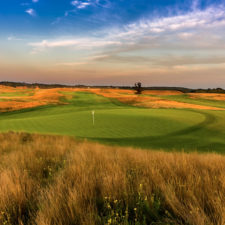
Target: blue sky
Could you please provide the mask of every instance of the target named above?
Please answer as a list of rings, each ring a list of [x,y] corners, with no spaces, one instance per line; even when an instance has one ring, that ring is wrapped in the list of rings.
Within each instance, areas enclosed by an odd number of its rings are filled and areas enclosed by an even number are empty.
[[[2,31],[10,32],[20,35],[30,35],[31,33],[34,35],[53,35],[63,31],[67,34],[76,34],[77,32],[86,33],[103,27],[125,25],[133,22],[139,19],[146,18],[151,18],[176,14],[179,11],[187,12],[191,10],[193,3],[192,1],[168,0],[158,0],[156,1],[146,0],[80,0],[76,1],[68,0],[20,0],[2,0],[0,3],[0,27]],[[218,0],[198,2],[198,7],[203,9],[205,7],[213,3],[215,5],[222,2]]]
[[[136,81],[142,81],[145,85],[168,86],[213,87],[221,86],[225,88],[225,2],[221,0],[208,0],[204,1],[196,0],[181,1],[177,0],[160,0],[154,1],[146,0],[8,0],[0,0],[0,80],[29,81],[27,82],[67,83],[131,85]]]

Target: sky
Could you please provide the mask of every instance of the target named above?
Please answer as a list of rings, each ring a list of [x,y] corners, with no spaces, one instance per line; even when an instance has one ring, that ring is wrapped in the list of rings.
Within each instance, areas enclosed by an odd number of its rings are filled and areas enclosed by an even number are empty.
[[[120,0],[0,0],[0,81],[34,82],[49,83],[97,85],[132,85],[136,82],[142,82],[142,86],[175,86],[195,88],[225,88],[225,0]]]

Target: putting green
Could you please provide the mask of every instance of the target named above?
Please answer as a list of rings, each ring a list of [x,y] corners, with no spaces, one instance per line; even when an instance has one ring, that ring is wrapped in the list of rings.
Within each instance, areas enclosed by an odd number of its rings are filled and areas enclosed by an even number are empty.
[[[86,93],[75,93],[73,99],[69,100],[69,104],[65,105],[39,107],[34,109],[3,113],[0,114],[0,131],[20,131],[68,135],[95,140],[106,143],[147,148],[170,150],[181,150],[216,151],[221,152],[225,151],[225,111],[219,111],[194,110],[182,109],[148,109],[133,107],[94,94]],[[91,110],[95,110],[95,124],[93,125]]]

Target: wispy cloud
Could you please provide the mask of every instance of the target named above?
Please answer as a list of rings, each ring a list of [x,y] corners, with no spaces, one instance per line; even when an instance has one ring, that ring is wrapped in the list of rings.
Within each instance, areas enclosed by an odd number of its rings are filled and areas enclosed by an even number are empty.
[[[72,5],[79,9],[83,9],[86,8],[86,7],[91,5],[92,3],[92,2],[88,0],[89,1],[85,1],[76,0],[72,1],[71,0],[71,5]]]
[[[10,36],[6,39],[9,41],[19,41],[24,40],[19,38],[18,38],[14,36]]]
[[[31,16],[36,16],[36,13],[34,9],[30,8],[31,9],[27,9],[25,12]]]
[[[72,2],[71,0],[71,5],[77,8],[78,9],[84,9],[88,7],[89,6],[98,6],[104,8],[110,8],[111,4],[110,0],[84,0],[86,1],[78,0],[73,0]]]
[[[39,0],[32,0],[33,3],[35,3],[39,2]]]
[[[76,66],[85,65],[89,63],[87,62],[64,62],[62,63],[57,63],[56,66],[61,66],[72,67]]]
[[[112,4],[111,0],[83,0],[85,1],[79,0],[74,0],[70,2],[70,3],[72,7],[71,9],[64,11],[64,15],[56,18],[51,24],[52,25],[59,24],[59,23],[64,21],[68,16],[72,16],[77,13],[78,10],[87,9],[85,8],[91,7],[91,6],[96,8],[103,9],[103,8],[108,9],[112,7]],[[98,20],[99,22],[99,20],[103,21],[104,19],[105,14],[104,13],[102,9],[102,14],[101,15],[98,13],[91,16],[93,17],[89,18],[85,18],[86,22],[88,20],[92,22]]]
[[[98,48],[108,46],[113,46],[118,45],[121,43],[117,41],[115,41],[94,39],[94,38],[91,39],[85,38],[81,39],[77,39],[59,40],[44,40],[40,42],[28,43],[28,45],[33,47],[33,53],[37,53],[52,48],[53,48],[73,47],[75,51],[75,49],[85,49],[89,50],[94,48]]]
[[[173,35],[184,31],[187,35],[189,31],[190,32],[196,33],[200,30],[205,30],[213,34],[212,29],[221,27],[225,27],[225,8],[222,6],[218,6],[216,7],[210,7],[204,10],[197,10],[184,14],[168,17],[151,20],[147,19],[143,19],[135,23],[130,24],[124,27],[124,30],[114,35],[122,38],[135,39],[142,37],[147,37],[158,36],[162,33],[163,34]]]
[[[58,38],[54,40],[44,40],[37,42],[28,44],[33,48],[32,52],[37,53],[48,49],[65,48],[72,47],[73,51],[82,50],[93,57],[88,61],[119,63],[132,63],[147,64],[157,66],[172,66],[196,64],[210,64],[210,60],[214,64],[220,64],[224,62],[225,54],[222,53],[216,58],[213,50],[220,51],[225,48],[225,7],[222,5],[210,6],[202,10],[198,8],[198,2],[194,1],[190,11],[176,14],[172,16],[152,18],[150,19],[146,18],[124,26],[116,28],[109,28],[102,31],[96,37],[70,38]],[[202,56],[204,50],[210,52],[208,57]],[[81,1],[73,1],[75,5]],[[197,55],[193,57],[196,53],[198,49]],[[158,53],[154,54],[156,50]]]
[[[172,67],[194,65],[203,65],[205,64],[210,65],[221,64],[225,64],[225,55],[223,56],[218,56],[215,54],[216,55],[197,57],[199,56],[193,57],[195,56],[176,56],[170,55],[169,57],[167,56],[161,56],[160,58],[152,56],[121,56],[114,54],[116,55],[105,55],[93,57],[94,62],[95,61],[103,62],[124,63],[129,63],[127,64],[133,63],[140,64],[138,63],[145,64],[150,66],[163,67]]]

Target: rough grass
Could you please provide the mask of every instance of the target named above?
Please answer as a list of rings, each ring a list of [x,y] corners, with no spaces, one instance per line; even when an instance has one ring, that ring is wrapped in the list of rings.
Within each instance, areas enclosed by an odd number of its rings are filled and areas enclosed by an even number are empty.
[[[0,224],[15,225],[19,224],[52,225],[60,225],[83,224],[87,225],[108,224],[170,224],[219,225],[225,223],[225,156],[213,154],[196,154],[154,152],[128,148],[110,147],[84,141],[80,143],[69,137],[33,135],[22,133],[18,134],[10,132],[10,133],[0,135],[0,154],[1,158],[0,165]]]
[[[105,97],[107,98],[111,98],[116,99],[121,102],[127,104],[140,107],[151,108],[163,108],[168,109],[166,108],[190,109],[211,110],[224,110],[224,109],[211,106],[202,104],[197,104],[195,101],[194,104],[193,104],[185,102],[174,101],[166,98],[162,98],[165,96],[173,97],[174,96],[183,96],[183,93],[176,91],[144,91],[143,94],[145,95],[135,95],[133,91],[129,90],[111,89],[90,89],[91,92]],[[151,95],[152,96],[147,96],[147,95]]]
[[[225,94],[216,95],[216,94],[211,93],[207,94],[195,93],[193,94],[184,94],[180,95],[160,96],[160,97],[165,100],[174,101],[180,103],[192,104],[206,107],[206,106],[210,107],[214,107],[218,108],[223,109],[225,108]]]
[[[212,94],[202,95],[204,94],[186,95],[178,91],[144,91],[142,95],[136,96],[133,90],[110,89],[90,88],[67,88],[37,89],[19,88],[14,88],[10,87],[0,86],[0,111],[4,112],[7,111],[12,111],[47,105],[69,103],[68,101],[62,101],[62,99],[66,100],[70,100],[75,92],[81,92],[92,93],[108,98],[116,100],[122,103],[134,106],[150,108],[179,108],[207,110],[224,110],[224,95],[220,94],[218,95]],[[214,105],[212,101],[216,102],[215,101],[219,99],[222,103]],[[183,98],[187,95],[187,99]]]
[[[54,89],[40,89],[16,88],[0,86],[0,112],[3,112],[12,111],[24,109],[37,107],[39,106],[57,104],[61,104],[63,103],[59,100],[64,96],[58,92],[61,90],[56,88]]]

